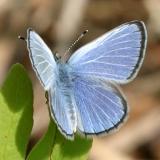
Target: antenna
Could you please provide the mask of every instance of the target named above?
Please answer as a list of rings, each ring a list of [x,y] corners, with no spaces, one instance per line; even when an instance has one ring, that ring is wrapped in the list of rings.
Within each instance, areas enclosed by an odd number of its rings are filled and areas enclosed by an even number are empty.
[[[64,58],[67,54],[67,53],[71,52],[70,51],[77,42],[84,37],[84,35],[89,31],[87,30],[86,30],[82,32],[77,39],[78,40],[75,40],[64,54]]]

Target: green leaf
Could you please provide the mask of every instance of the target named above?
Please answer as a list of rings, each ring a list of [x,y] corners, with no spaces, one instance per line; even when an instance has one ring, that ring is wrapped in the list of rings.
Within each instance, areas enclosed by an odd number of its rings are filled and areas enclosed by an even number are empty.
[[[50,122],[48,129],[48,131],[46,133],[33,148],[29,155],[28,154],[27,160],[50,160],[50,158],[53,146],[55,134],[56,129],[56,125],[52,122]]]
[[[20,64],[15,64],[11,69],[0,91],[0,159],[7,160],[23,160],[25,159],[27,146],[29,139],[33,123],[33,118],[32,120],[33,114],[32,116],[33,112],[32,106],[33,102],[33,97],[32,86],[30,80],[27,75],[26,71],[24,69]]]
[[[92,145],[92,139],[81,138],[83,137],[76,135],[74,141],[68,140],[62,136],[58,130],[57,129],[55,140],[55,142],[53,150],[51,157],[52,160],[87,160],[88,158],[88,154],[90,149]]]
[[[52,120],[49,125],[48,130],[41,140],[37,143],[30,153],[27,159],[28,160],[37,160],[35,159],[42,160],[84,160],[88,159],[88,153],[90,149],[92,144],[92,140],[81,138],[80,136],[76,136],[74,141],[68,140],[59,132],[54,122]]]

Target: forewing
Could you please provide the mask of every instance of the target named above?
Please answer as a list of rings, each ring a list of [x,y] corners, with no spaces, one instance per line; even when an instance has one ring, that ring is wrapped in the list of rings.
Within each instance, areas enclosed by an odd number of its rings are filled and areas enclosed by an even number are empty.
[[[44,88],[47,90],[48,90],[55,78],[56,67],[56,63],[53,56],[51,51],[44,42],[41,38],[37,33],[30,29],[28,29],[27,32],[27,46],[29,51],[29,55],[33,68],[35,71]]]
[[[95,81],[90,79],[86,79],[76,78],[75,81],[73,89],[74,98],[76,106],[77,112],[78,122],[77,126],[79,131],[84,134],[87,135],[102,134],[100,133],[108,132],[118,127],[123,121],[126,116],[127,112],[127,104],[121,93],[114,84],[113,84],[109,82]]]
[[[146,31],[145,26],[143,22],[137,21],[131,21],[133,22],[126,23],[116,28],[105,34],[99,38],[88,44],[76,51],[70,58],[68,62],[72,68],[71,73],[81,76],[92,76],[97,77],[103,79],[112,80],[121,83],[127,83],[131,79],[135,77],[142,63],[144,56],[145,52],[147,35]]]

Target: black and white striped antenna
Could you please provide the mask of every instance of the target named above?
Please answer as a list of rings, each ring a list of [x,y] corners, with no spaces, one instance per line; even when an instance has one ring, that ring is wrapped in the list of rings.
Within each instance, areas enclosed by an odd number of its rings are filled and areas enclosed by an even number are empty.
[[[86,31],[83,31],[80,35],[71,45],[66,51],[64,54],[64,57],[68,54],[75,44],[77,44],[79,40],[83,38],[84,36],[88,31],[89,30],[84,30]]]

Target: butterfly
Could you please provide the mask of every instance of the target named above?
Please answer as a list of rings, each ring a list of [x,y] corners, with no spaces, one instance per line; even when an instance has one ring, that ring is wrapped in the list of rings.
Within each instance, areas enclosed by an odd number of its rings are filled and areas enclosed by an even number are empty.
[[[126,84],[135,78],[142,64],[146,50],[147,36],[146,27],[142,21],[132,21],[127,23],[123,24],[108,32],[82,47],[73,53],[67,61],[63,62],[62,60],[55,57],[45,43],[37,33],[31,29],[27,29],[27,47],[29,51],[29,57],[33,68],[44,89],[48,92],[48,96],[51,115],[55,121],[61,133],[68,139],[74,139],[75,133],[77,132],[87,136],[99,135],[100,134],[107,133],[117,128],[121,124],[122,124],[127,115],[128,109],[127,102],[119,88],[118,89],[117,84]]]

